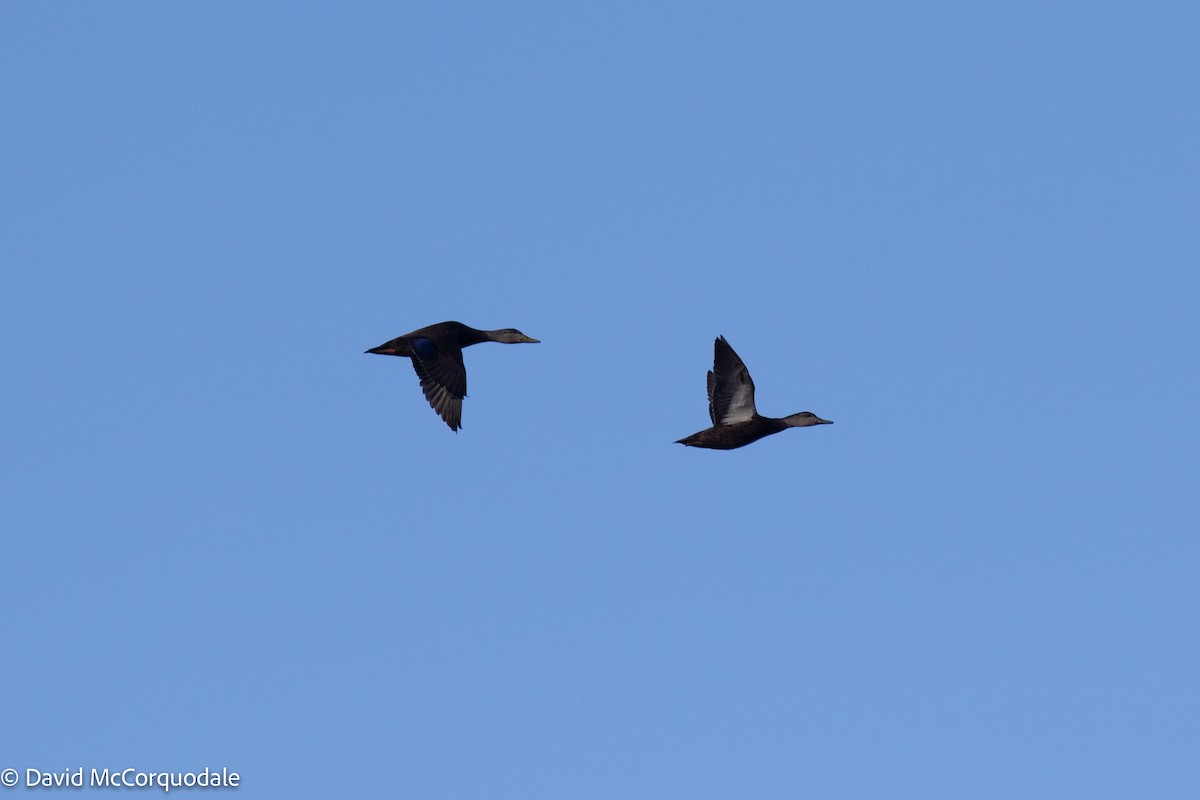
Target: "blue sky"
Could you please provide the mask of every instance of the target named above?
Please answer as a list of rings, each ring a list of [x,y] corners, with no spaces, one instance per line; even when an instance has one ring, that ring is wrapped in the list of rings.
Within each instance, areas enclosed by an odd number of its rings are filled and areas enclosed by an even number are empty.
[[[0,769],[238,770],[242,797],[583,798],[1192,798],[1200,778],[1198,307],[1200,303],[1199,11],[1185,3],[930,3],[7,4],[0,13],[0,360],[6,377],[0,433],[4,706]],[[426,405],[408,364],[361,352],[398,334],[449,318],[483,328],[518,327],[541,345],[471,347],[463,432],[452,434]],[[759,410],[774,417],[809,409],[837,424],[782,433],[735,452],[696,451],[672,443],[708,425],[704,381],[716,335],[726,335],[756,378]]]

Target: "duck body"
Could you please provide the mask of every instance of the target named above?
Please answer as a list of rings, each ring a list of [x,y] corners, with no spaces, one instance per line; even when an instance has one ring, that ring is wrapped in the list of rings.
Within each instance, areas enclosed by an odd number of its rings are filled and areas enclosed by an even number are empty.
[[[754,399],[754,384],[745,365],[722,335],[714,341],[714,368],[707,373],[707,384],[711,427],[676,441],[684,445],[710,449],[729,450],[739,448],[791,427],[803,427],[833,423],[818,417],[811,412],[802,412],[782,418],[764,417],[757,412]]]
[[[461,404],[467,392],[466,371],[462,356],[462,348],[488,341],[504,343],[535,343],[539,342],[515,329],[480,330],[455,321],[448,321],[424,327],[395,338],[364,352],[410,358],[427,401],[452,430],[456,431],[461,428]]]
[[[779,419],[765,417],[756,414],[754,418],[746,421],[723,425],[715,425],[677,441],[677,442],[688,446],[711,449],[727,450],[736,449],[783,430],[788,426]]]

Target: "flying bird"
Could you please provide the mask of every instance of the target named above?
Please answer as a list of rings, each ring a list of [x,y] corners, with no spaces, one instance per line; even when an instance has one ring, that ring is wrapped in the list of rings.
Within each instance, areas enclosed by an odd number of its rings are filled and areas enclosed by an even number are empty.
[[[745,365],[722,335],[715,340],[714,368],[707,373],[707,386],[712,427],[703,430],[677,441],[688,446],[726,450],[738,448],[790,427],[803,427],[832,423],[806,411],[780,418],[763,417],[757,413],[754,397],[754,384]]]
[[[425,397],[431,406],[453,431],[457,431],[461,426],[462,400],[467,394],[466,373],[461,350],[471,345],[489,341],[509,344],[540,342],[514,329],[478,330],[453,320],[421,328],[365,351],[369,353],[409,357],[418,376]]]

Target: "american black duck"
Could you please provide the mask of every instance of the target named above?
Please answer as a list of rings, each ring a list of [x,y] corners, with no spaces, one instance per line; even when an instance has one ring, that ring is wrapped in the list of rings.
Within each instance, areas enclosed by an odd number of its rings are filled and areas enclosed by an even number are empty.
[[[754,397],[754,385],[745,365],[722,335],[715,340],[714,368],[706,374],[710,416],[714,426],[677,441],[688,446],[726,450],[738,448],[790,427],[803,427],[832,423],[806,411],[781,418],[763,417],[757,413]]]
[[[454,321],[447,321],[422,328],[396,338],[364,352],[378,354],[409,357],[419,378],[424,395],[431,406],[453,431],[457,431],[461,426],[461,414],[462,400],[467,393],[466,372],[462,355],[462,348],[483,342],[518,343],[539,343],[516,329],[478,330]]]

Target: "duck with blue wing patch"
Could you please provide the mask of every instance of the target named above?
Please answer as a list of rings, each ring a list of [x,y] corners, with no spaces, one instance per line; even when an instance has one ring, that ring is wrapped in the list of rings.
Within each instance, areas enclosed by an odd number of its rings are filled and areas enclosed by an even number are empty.
[[[489,341],[504,343],[537,343],[538,341],[514,329],[478,330],[455,321],[447,321],[419,329],[365,351],[369,353],[410,357],[426,400],[451,429],[457,432],[461,425],[462,400],[467,394],[466,372],[462,354],[463,347]]]

